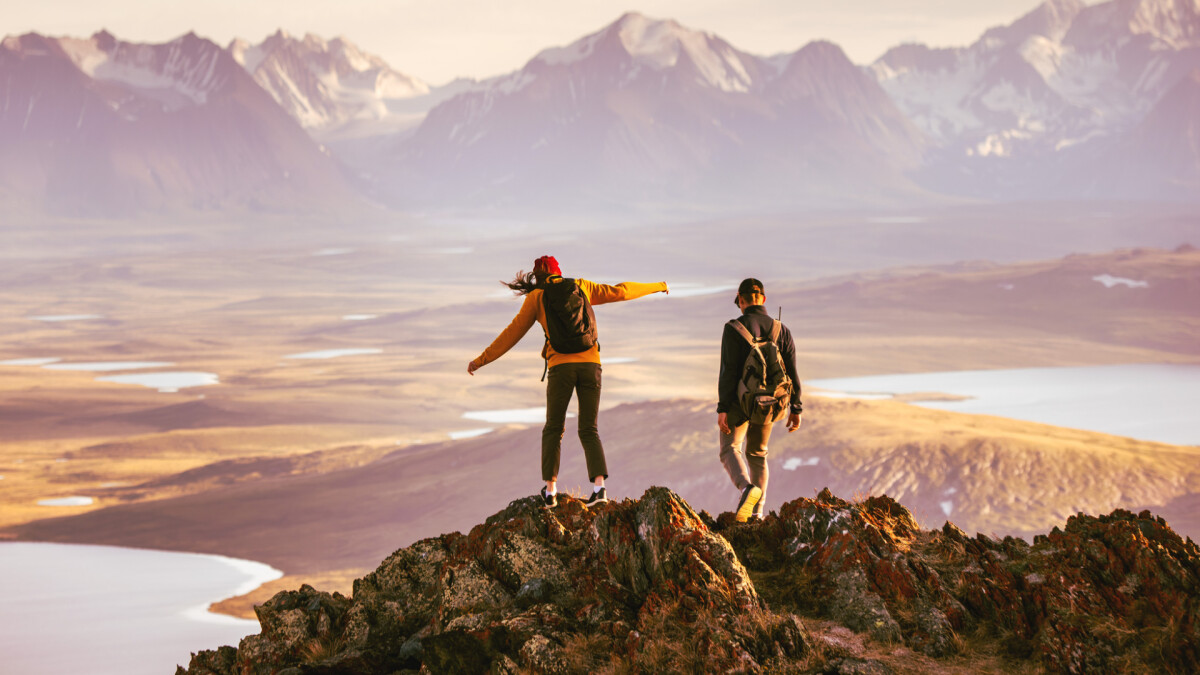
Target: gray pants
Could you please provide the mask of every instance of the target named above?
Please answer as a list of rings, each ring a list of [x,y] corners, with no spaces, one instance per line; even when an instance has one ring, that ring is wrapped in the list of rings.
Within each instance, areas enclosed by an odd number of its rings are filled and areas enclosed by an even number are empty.
[[[772,428],[772,424],[752,424],[745,422],[739,426],[731,428],[731,433],[720,432],[720,459],[737,490],[742,490],[752,483],[757,486],[764,492],[759,504],[765,502],[768,478],[767,454],[769,440]],[[743,440],[747,441],[743,460],[741,447]],[[755,509],[756,514],[762,512],[761,506]]]

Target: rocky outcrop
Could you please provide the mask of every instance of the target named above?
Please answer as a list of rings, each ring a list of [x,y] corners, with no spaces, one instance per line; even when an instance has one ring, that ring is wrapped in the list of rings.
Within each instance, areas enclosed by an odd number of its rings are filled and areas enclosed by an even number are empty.
[[[755,526],[733,526],[723,530],[774,610],[828,618],[881,642],[903,642],[913,650],[937,658],[968,651],[963,635],[994,639],[1008,658],[1034,661],[1052,673],[1193,672],[1200,660],[1200,547],[1174,533],[1162,518],[1119,510],[1100,518],[1079,514],[1047,535],[1038,535],[1032,545],[1018,538],[993,539],[981,534],[970,537],[949,522],[941,530],[921,531],[907,510],[888,497],[873,497],[852,505],[824,491],[814,499],[798,499],[784,505],[779,514]]]
[[[352,599],[304,588],[280,593],[256,610],[263,632],[244,639],[235,654],[230,648],[194,655],[187,673],[228,675],[248,673],[390,673],[423,668],[433,673],[507,672],[578,672],[617,660],[648,671],[707,669],[759,670],[769,664],[801,660],[811,651],[811,640],[798,618],[768,611],[728,540],[714,533],[686,502],[665,488],[651,488],[640,500],[613,503],[589,511],[569,497],[553,512],[542,509],[535,498],[517,500],[466,535],[453,533],[422,541],[392,554],[372,573],[356,581]]]
[[[980,644],[1003,659],[1054,672],[1187,672],[1200,661],[1200,548],[1172,532],[1161,518],[1121,511],[1102,517],[1079,515],[1035,541],[970,537],[948,522],[941,530],[921,530],[906,508],[884,496],[850,504],[825,491],[813,499],[796,499],[758,523],[736,524],[727,512],[714,521],[665,488],[652,488],[641,497],[588,510],[569,497],[555,510],[542,510],[534,498],[518,500],[465,535],[454,532],[400,549],[354,586],[353,599],[303,588],[280,593],[256,610],[263,630],[233,647],[193,655],[187,674],[466,672],[516,673],[625,672],[898,672],[949,657],[969,664]],[[868,649],[852,649],[836,635],[849,628]]]

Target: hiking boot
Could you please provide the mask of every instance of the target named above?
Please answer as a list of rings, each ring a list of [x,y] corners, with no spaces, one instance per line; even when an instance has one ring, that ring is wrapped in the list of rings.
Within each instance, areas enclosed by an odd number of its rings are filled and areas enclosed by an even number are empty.
[[[746,487],[742,492],[735,515],[735,522],[746,522],[754,510],[756,505],[760,502],[762,495],[762,490],[758,487],[751,484]]]
[[[601,503],[607,503],[606,488],[602,487],[598,490],[593,492],[591,496],[583,505],[586,509]]]
[[[556,494],[548,494],[545,487],[542,487],[540,493],[541,503],[543,507],[549,509],[557,506],[557,499]]]

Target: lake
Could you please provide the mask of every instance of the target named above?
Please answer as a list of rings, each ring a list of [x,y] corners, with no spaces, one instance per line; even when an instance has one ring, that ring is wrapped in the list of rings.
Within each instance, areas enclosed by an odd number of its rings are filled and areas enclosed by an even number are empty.
[[[970,398],[954,401],[912,401],[915,405],[973,414],[986,414],[1180,445],[1200,445],[1200,415],[1196,415],[1196,401],[1200,400],[1200,365],[1158,364],[1128,364],[1122,365],[949,372],[806,380],[802,386],[832,391],[837,394],[875,398],[918,393],[941,393]]]
[[[260,632],[257,622],[208,613],[209,603],[244,593],[281,576],[280,572],[260,563],[217,556],[98,546],[13,542],[0,543],[0,652],[3,656],[0,672],[25,675],[161,675],[189,662],[191,652],[237,644],[242,637]]]

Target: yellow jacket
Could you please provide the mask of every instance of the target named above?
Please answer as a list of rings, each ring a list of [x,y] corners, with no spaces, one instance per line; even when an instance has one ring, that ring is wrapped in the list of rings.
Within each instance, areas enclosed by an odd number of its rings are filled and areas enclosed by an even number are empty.
[[[546,317],[542,298],[543,290],[535,289],[526,295],[522,307],[511,322],[473,362],[478,368],[496,360],[518,343],[536,322],[540,323],[544,333],[546,329]],[[597,305],[634,299],[669,289],[666,282],[648,283],[624,282],[614,286],[594,283],[585,279],[576,279],[577,284],[592,305]],[[583,352],[567,354],[556,353],[547,342],[543,350],[543,356],[549,360],[549,367],[567,363],[600,363],[599,344]],[[550,283],[562,282],[562,277],[551,277]]]

